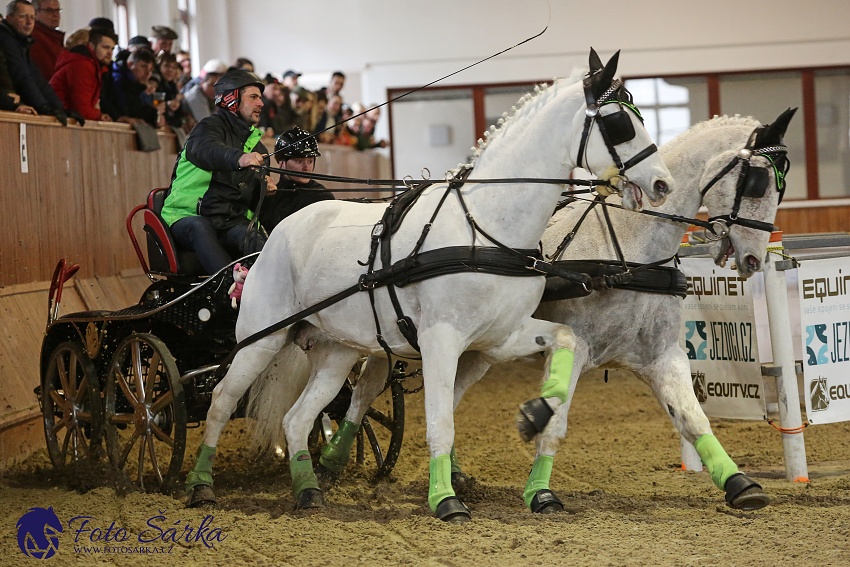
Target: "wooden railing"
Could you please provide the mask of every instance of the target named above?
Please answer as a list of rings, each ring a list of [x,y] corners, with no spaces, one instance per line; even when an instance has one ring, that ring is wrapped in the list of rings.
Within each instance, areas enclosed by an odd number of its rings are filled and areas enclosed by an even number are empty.
[[[0,112],[0,212],[0,287],[49,280],[58,258],[80,264],[80,277],[109,276],[139,266],[124,227],[124,220],[133,207],[141,203],[152,188],[168,185],[178,149],[175,135],[167,129],[159,132],[160,150],[152,152],[137,151],[135,132],[128,125],[89,121],[83,128],[73,124],[63,128],[53,117],[27,117],[13,113]],[[316,171],[352,177],[378,178],[390,175],[386,157],[374,151],[359,152],[347,147],[322,145]],[[22,128],[26,135],[27,174],[23,172],[20,143]],[[263,141],[271,151],[275,140],[267,139]]]

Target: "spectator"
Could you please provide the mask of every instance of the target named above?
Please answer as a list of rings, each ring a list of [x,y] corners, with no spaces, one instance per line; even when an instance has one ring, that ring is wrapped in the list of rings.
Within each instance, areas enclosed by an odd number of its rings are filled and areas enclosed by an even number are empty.
[[[325,108],[317,121],[314,132],[318,137],[320,143],[334,143],[337,127],[340,123],[342,119],[342,99],[338,94],[329,97]]]
[[[184,50],[179,50],[176,54],[176,60],[181,69],[181,74],[177,82],[178,88],[182,91],[183,87],[190,81],[192,80],[192,63],[190,54]]]
[[[267,151],[261,142],[262,132],[255,127],[258,123],[263,105],[261,91],[264,85],[256,74],[234,69],[222,76],[215,85],[215,101],[219,111],[204,119],[193,129],[177,159],[172,177],[171,188],[162,211],[162,217],[170,226],[176,243],[185,249],[194,250],[207,273],[215,273],[237,257],[260,250],[265,242],[264,234],[250,230],[249,214],[256,206],[262,190],[273,192],[277,188],[267,180],[261,180],[250,167],[262,165]]]
[[[321,184],[312,179],[291,174],[281,175],[277,192],[266,198],[260,213],[260,221],[266,231],[271,232],[284,218],[309,205],[324,200],[331,200],[335,197]],[[308,132],[296,127],[280,135],[275,144],[275,158],[281,168],[294,171],[314,172],[316,159],[321,155],[314,137]]]
[[[339,96],[342,101],[341,91],[344,86],[346,77],[342,71],[334,71],[327,86],[320,89],[320,91],[323,91],[329,100],[334,96]]]
[[[165,116],[166,125],[176,128],[182,128],[186,118],[186,114],[182,107],[182,103],[184,96],[180,91],[177,85],[177,81],[180,77],[181,67],[177,62],[176,55],[161,51],[157,57],[157,64],[160,80],[157,90],[164,94]]]
[[[0,22],[0,50],[5,52],[7,66],[14,90],[20,97],[20,103],[34,108],[38,114],[55,116],[63,125],[67,125],[68,116],[61,101],[30,57],[30,47],[33,41],[31,36],[35,23],[35,10],[29,0],[12,0],[6,7],[6,19]]]
[[[0,48],[0,110],[5,111],[12,111],[24,114],[30,114],[34,115],[38,113],[31,106],[20,104],[20,97],[14,90],[13,84],[7,68],[5,54]]]
[[[372,107],[362,118],[360,122],[359,128],[356,132],[357,142],[356,146],[358,150],[362,150],[376,148],[384,148],[388,145],[386,140],[377,140],[374,135],[375,125],[380,116],[380,109],[376,107]]]
[[[235,69],[239,69],[247,71],[252,73],[255,71],[253,62],[249,59],[243,57],[239,57],[236,61],[233,67]]]
[[[354,118],[355,114],[353,107],[348,105],[343,105],[340,123],[335,132],[334,144],[353,147],[358,142],[354,131],[359,128],[359,122],[362,117]]]
[[[313,111],[316,103],[316,94],[303,87],[298,86],[290,97],[294,99],[295,125],[309,132],[313,132],[315,123]]]
[[[178,38],[178,34],[172,29],[166,26],[152,26],[152,50],[155,55],[161,52],[171,53],[174,43]]]
[[[31,36],[34,41],[31,48],[31,57],[45,79],[49,81],[55,69],[56,61],[64,48],[65,32],[58,29],[62,11],[58,0],[32,0],[36,15],[36,21]]]
[[[278,81],[272,81],[266,85],[263,92],[264,98],[264,104],[260,127],[265,130],[266,135],[270,135],[277,136],[290,129],[294,126],[294,122],[295,116],[288,93],[285,88]]]
[[[210,59],[205,64],[198,76],[193,78],[183,86],[182,90],[184,94],[194,87],[199,84],[204,77],[208,68],[215,69],[220,69],[221,75],[229,69],[226,63],[220,59]]]
[[[100,102],[103,73],[108,70],[117,37],[109,29],[93,28],[88,32],[86,43],[62,52],[57,61],[56,70],[50,81],[51,86],[66,108],[77,112],[87,120],[111,121],[111,117],[101,111]]]
[[[283,74],[282,83],[289,91],[291,94],[298,86],[298,79],[302,74],[290,69]]]
[[[64,47],[65,50],[70,50],[79,46],[84,45],[88,42],[89,38],[90,27],[85,27],[66,35]],[[110,64],[112,55],[110,53]]]
[[[146,103],[143,96],[148,88],[148,82],[151,78],[155,62],[153,53],[146,49],[139,49],[130,53],[125,65],[120,66],[113,64],[112,75],[113,83],[112,102],[117,116],[111,116],[118,121],[132,123],[138,120],[143,120],[152,126],[157,127],[164,125],[164,120],[160,114],[154,106]]]
[[[222,61],[218,59],[212,59],[205,64],[202,73],[203,78],[185,94],[183,105],[186,112],[195,124],[214,113],[215,108],[214,101],[214,85],[227,70],[226,64]]]

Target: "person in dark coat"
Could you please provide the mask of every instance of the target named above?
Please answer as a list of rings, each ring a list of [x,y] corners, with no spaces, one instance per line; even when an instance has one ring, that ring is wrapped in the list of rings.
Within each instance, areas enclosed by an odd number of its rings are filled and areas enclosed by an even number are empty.
[[[275,194],[266,198],[260,210],[260,221],[264,229],[270,233],[284,218],[307,206],[320,201],[334,199],[334,195],[321,184],[312,179],[294,174],[283,174],[277,184],[278,189]],[[274,154],[281,168],[296,171],[313,172],[315,168],[315,161],[321,154],[314,136],[301,128],[295,127],[280,135],[276,141]]]
[[[170,192],[165,201],[161,214],[170,227],[176,243],[182,248],[195,251],[206,273],[213,274],[238,257],[261,250],[266,237],[259,231],[249,231],[249,226],[262,189],[271,192],[276,188],[268,179],[261,179],[251,167],[263,165],[267,151],[261,142],[262,132],[258,127],[262,105],[262,80],[254,74],[243,70],[232,70],[224,74],[215,85],[215,101],[218,111],[199,122],[192,131],[178,156],[172,176]]]
[[[132,123],[137,120],[143,120],[153,127],[159,127],[164,125],[164,119],[153,105],[146,102],[144,96],[148,88],[148,84],[154,69],[155,61],[154,54],[145,48],[130,53],[124,65],[117,61],[113,62],[112,79],[109,92],[102,92],[102,109],[111,113],[113,120]],[[108,102],[103,99],[109,98]]]
[[[8,72],[15,91],[20,97],[20,103],[34,108],[38,114],[55,116],[63,125],[67,125],[68,115],[61,101],[30,57],[30,48],[33,43],[31,35],[35,25],[35,10],[29,0],[14,0],[7,5],[6,17],[0,24],[0,49],[5,53]]]
[[[31,36],[34,41],[31,50],[31,58],[40,71],[45,79],[49,81],[55,70],[56,61],[64,49],[65,37],[65,32],[58,29],[61,18],[61,7],[58,0],[31,0],[36,13],[36,21]]]

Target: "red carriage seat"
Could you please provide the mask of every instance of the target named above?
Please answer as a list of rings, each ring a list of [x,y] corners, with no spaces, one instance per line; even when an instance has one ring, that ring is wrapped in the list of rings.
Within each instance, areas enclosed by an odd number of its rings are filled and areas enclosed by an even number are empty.
[[[169,227],[160,214],[169,188],[156,188],[150,192],[145,203],[134,208],[129,215],[126,223],[127,229],[140,262],[146,273],[174,274],[196,276],[206,274],[197,256],[193,251],[178,248],[171,234]],[[149,264],[145,261],[131,224],[133,218],[140,210],[143,214],[143,228],[146,234],[148,258]]]

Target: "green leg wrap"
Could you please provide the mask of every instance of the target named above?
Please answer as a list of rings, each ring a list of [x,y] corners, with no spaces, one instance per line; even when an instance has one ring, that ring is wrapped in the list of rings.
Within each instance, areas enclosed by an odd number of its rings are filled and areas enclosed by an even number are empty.
[[[727,454],[715,436],[711,434],[705,434],[697,439],[694,445],[702,461],[707,468],[715,485],[720,489],[724,491],[726,482],[728,478],[740,471],[737,466]]]
[[[450,453],[451,469],[451,473],[458,473],[462,472],[458,459],[456,455],[454,446],[453,446]]]
[[[188,474],[185,485],[188,492],[198,486],[204,485],[212,487],[213,483],[212,473],[212,469],[216,448],[207,446],[202,443],[199,448],[194,469]]]
[[[536,457],[523,492],[523,498],[526,506],[530,508],[532,500],[537,492],[544,489],[549,489],[549,480],[550,480],[554,457],[550,456],[540,455]]]
[[[293,492],[296,498],[300,497],[304,490],[309,488],[320,489],[319,484],[313,470],[311,458],[307,450],[296,453],[290,461],[290,467]]]
[[[567,399],[569,390],[574,358],[574,353],[568,349],[558,349],[553,354],[550,366],[549,378],[544,383],[541,392],[541,398],[547,398],[556,397],[560,399],[561,403],[565,403]]]
[[[432,512],[436,512],[436,508],[441,501],[450,496],[456,496],[451,484],[451,459],[450,455],[446,454],[430,460],[429,473],[430,483],[428,501]]]
[[[339,429],[333,436],[329,443],[322,448],[320,459],[320,464],[335,474],[339,474],[343,469],[348,461],[353,444],[359,429],[358,425],[346,420],[341,425]]]

